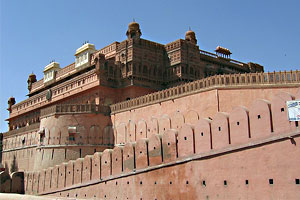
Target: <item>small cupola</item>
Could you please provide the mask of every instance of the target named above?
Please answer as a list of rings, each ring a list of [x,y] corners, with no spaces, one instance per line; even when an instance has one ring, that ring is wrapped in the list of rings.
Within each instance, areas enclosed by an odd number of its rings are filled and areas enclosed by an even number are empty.
[[[75,68],[78,69],[82,69],[90,66],[91,57],[91,53],[92,54],[96,51],[95,48],[94,44],[88,43],[88,41],[85,41],[82,46],[76,50],[75,57]]]
[[[185,36],[185,40],[190,42],[196,45],[197,43],[197,41],[196,37],[195,32],[189,29],[186,33]]]
[[[229,58],[230,58],[231,53],[232,54],[229,49],[219,46],[218,45],[215,51],[218,57]]]
[[[8,100],[8,109],[7,109],[11,114],[12,108],[12,107],[16,102],[14,97],[10,97]]]
[[[32,84],[36,82],[37,81],[36,76],[34,73],[31,73],[28,78],[27,82],[28,84],[28,88],[29,92],[30,92],[32,88]]]
[[[50,62],[51,63],[47,65],[44,69],[44,83],[48,83],[47,82],[55,80],[56,76],[56,73],[59,69],[60,71],[60,65],[57,61],[56,63],[54,60]]]
[[[126,33],[126,34],[129,40],[130,39],[140,38],[141,34],[142,35],[139,24],[133,20],[133,22],[132,22],[128,25],[128,29]]]

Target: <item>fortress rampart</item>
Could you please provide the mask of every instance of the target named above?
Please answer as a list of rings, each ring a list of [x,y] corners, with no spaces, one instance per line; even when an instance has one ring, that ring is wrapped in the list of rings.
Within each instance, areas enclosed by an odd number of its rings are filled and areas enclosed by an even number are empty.
[[[142,33],[138,23],[131,22],[126,33],[127,39],[121,42],[115,42],[99,50],[93,44],[86,42],[75,51],[75,62],[61,69],[59,62],[51,61],[44,69],[44,78],[38,81],[36,75],[32,73],[28,76],[27,85],[29,98],[16,104],[16,100],[13,96],[8,99],[8,132],[2,134],[0,177],[0,192],[10,192],[37,195],[42,198],[111,199],[169,200],[184,199],[300,199],[299,154],[300,131],[298,122],[288,121],[286,101],[300,99],[300,71],[273,72],[263,73],[264,67],[253,62],[245,63],[231,59],[231,50],[218,46],[213,54],[198,48],[195,31],[187,30],[185,37],[164,45],[141,38]]]
[[[239,86],[243,88],[252,87],[265,87],[281,87],[285,85],[287,86],[298,86],[300,79],[300,71],[285,71],[283,72],[254,73],[236,74],[231,74],[217,75],[195,81],[164,90],[156,92],[140,97],[135,98],[128,101],[121,102],[113,105],[111,107],[112,114],[123,112],[128,110],[132,110],[137,108],[174,99],[208,90],[217,87],[225,88],[230,88],[230,86]]]
[[[300,72],[296,71],[291,72],[259,73],[224,75],[219,75],[196,81],[158,92],[153,93],[127,101],[112,105],[111,106],[112,113],[111,118],[114,126],[115,144],[123,144],[127,142],[134,142],[141,138],[149,138],[152,134],[161,133],[168,129],[179,129],[183,123],[194,123],[201,118],[209,118],[214,119],[216,112],[229,112],[237,106],[251,107],[253,101],[257,99],[265,99],[271,102],[273,96],[280,92],[285,92],[293,94],[297,93],[298,88],[300,85]]]
[[[25,172],[25,190],[27,194],[52,195],[62,197],[83,198],[117,199],[215,199],[219,198],[224,199],[256,199],[278,197],[282,199],[296,199],[300,197],[298,167],[300,163],[298,156],[300,152],[298,146],[300,139],[299,126],[297,122],[289,122],[287,118],[286,101],[300,98],[300,89],[293,95],[285,92],[281,92],[273,96],[270,101],[258,99],[254,101],[249,108],[238,106],[229,113],[220,112],[215,114],[212,119],[197,119],[193,121],[177,118],[171,122],[167,119],[159,126],[157,131],[148,138],[141,138],[134,142],[130,142],[120,146],[90,155],[37,172]],[[171,128],[169,124],[175,124],[175,128]]]

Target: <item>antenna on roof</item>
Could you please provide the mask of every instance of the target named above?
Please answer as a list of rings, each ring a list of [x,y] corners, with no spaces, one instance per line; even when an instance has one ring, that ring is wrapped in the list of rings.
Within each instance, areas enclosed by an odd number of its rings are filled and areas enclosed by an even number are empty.
[[[191,27],[189,25],[189,31],[191,31]]]
[[[133,18],[133,22],[135,22],[135,18]]]

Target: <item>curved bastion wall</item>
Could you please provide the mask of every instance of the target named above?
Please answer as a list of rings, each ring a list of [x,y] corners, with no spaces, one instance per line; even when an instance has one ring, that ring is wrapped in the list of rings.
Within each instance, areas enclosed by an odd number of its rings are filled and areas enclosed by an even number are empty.
[[[235,107],[230,113],[218,112],[210,119],[200,118],[192,122],[183,122],[176,128],[166,127],[163,133],[158,131],[148,138],[141,138],[134,142],[128,142],[123,146],[117,146],[113,149],[107,149],[103,153],[99,152],[39,171],[25,172],[25,193],[69,198],[96,199],[222,199],[300,199],[298,167],[300,163],[299,154],[300,132],[298,123],[288,121],[286,106],[286,101],[300,98],[300,92],[292,94],[281,92],[271,97],[271,101],[260,99],[255,100],[248,108],[240,106]]]
[[[40,170],[73,159],[83,157],[108,148],[112,148],[114,143],[114,139],[111,120],[110,117],[99,113],[97,114],[71,114],[47,116],[41,119],[40,125],[31,131],[22,133],[17,136],[8,137],[3,141],[4,147],[2,152],[3,156],[2,162],[4,166],[11,169],[13,162],[17,171]],[[76,133],[74,136],[74,140],[69,137],[68,127],[76,127]]]
[[[37,151],[35,159],[35,165],[34,170],[40,170],[70,160],[83,157],[108,148],[112,148],[114,141],[110,117],[102,114],[68,114],[70,115],[51,116],[42,118],[40,127],[44,129],[45,138],[44,139],[41,146],[37,147]],[[70,138],[68,127],[76,127],[76,133],[74,134],[74,138]]]

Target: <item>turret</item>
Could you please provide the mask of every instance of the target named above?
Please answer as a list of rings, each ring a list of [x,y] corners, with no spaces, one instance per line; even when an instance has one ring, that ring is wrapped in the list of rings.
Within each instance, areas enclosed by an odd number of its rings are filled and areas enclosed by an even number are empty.
[[[10,97],[8,101],[8,109],[7,109],[11,114],[12,108],[12,107],[16,102],[14,97]]]
[[[134,21],[132,22],[128,25],[128,29],[126,33],[126,34],[128,38],[129,39],[133,39],[140,38],[140,37],[142,34],[138,23]]]
[[[185,35],[185,40],[190,42],[196,45],[197,43],[197,41],[196,36],[194,31],[190,30],[188,30]]]
[[[29,92],[30,92],[32,88],[32,84],[36,82],[37,80],[36,79],[36,75],[32,73],[31,73],[28,78],[27,82],[28,84],[28,88]]]

